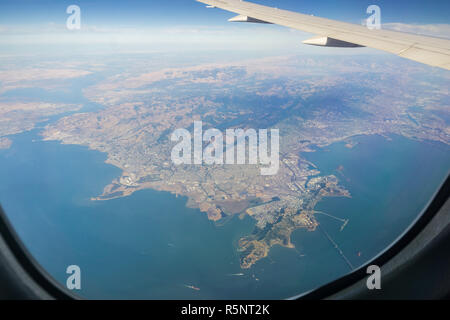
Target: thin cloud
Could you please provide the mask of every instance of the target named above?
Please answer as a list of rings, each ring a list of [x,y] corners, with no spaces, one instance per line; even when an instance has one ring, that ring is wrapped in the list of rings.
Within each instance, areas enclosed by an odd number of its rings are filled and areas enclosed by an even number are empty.
[[[394,23],[387,23],[383,24],[383,28],[397,31],[423,35],[430,36],[445,38],[450,38],[450,24],[416,24]]]

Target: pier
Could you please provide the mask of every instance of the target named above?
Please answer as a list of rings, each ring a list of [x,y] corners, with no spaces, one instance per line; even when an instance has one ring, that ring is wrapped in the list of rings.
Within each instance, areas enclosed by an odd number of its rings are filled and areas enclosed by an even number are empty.
[[[327,238],[339,254],[346,263],[349,266],[350,270],[354,270],[354,267],[347,257],[345,255],[338,245],[331,237],[326,231],[324,228],[319,225],[318,228]]]

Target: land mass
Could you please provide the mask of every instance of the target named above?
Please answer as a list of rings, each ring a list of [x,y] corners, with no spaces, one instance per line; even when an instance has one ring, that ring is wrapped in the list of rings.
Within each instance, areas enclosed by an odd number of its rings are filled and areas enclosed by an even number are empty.
[[[214,64],[146,71],[143,63],[140,73],[122,72],[85,89],[83,94],[91,101],[103,105],[105,109],[94,112],[73,114],[47,126],[42,134],[45,140],[56,140],[66,144],[84,145],[107,154],[107,162],[121,169],[123,174],[105,187],[101,195],[94,196],[93,200],[104,201],[129,195],[139,190],[150,188],[188,197],[188,207],[198,208],[214,221],[237,214],[246,213],[256,220],[255,232],[239,240],[242,268],[249,268],[267,255],[271,247],[278,245],[293,248],[290,237],[294,229],[305,228],[313,232],[318,226],[313,209],[322,198],[331,196],[346,197],[351,196],[334,175],[323,175],[315,165],[305,160],[302,154],[340,141],[347,142],[347,148],[358,147],[351,142],[353,137],[360,135],[380,135],[397,134],[413,139],[437,141],[450,144],[450,130],[443,114],[448,115],[448,89],[440,85],[440,80],[431,81],[424,90],[415,75],[425,72],[422,67],[403,65],[409,72],[399,71],[395,64],[370,65],[371,77],[359,76],[367,73],[368,65],[353,62],[346,70],[324,58],[320,61],[295,57],[279,57],[274,58],[223,64]],[[217,166],[173,165],[170,156],[173,144],[170,140],[171,132],[181,128],[191,129],[194,121],[203,121],[205,128],[231,129],[276,128],[280,130],[280,168],[276,176],[261,176],[258,165],[227,165]],[[436,78],[447,77],[443,72]],[[422,94],[417,98],[418,87]]]

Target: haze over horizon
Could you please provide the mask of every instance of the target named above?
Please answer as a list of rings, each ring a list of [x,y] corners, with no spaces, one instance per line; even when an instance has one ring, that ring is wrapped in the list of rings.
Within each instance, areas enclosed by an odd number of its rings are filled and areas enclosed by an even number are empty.
[[[280,53],[295,50],[301,54],[362,54],[367,53],[374,54],[375,50],[363,49],[358,51],[315,48],[302,45],[301,42],[312,35],[275,25],[235,24],[226,21],[234,14],[218,9],[206,9],[204,5],[193,0],[159,1],[134,0],[125,2],[95,1],[31,1],[27,0],[11,1],[2,1],[2,10],[0,14],[0,51],[4,54],[30,54],[30,45],[37,53],[102,52],[100,53],[117,52],[190,51],[219,50],[263,51],[269,54],[275,52]],[[450,5],[449,1],[435,1],[431,4],[420,1],[367,1],[349,0],[336,2],[328,0],[317,2],[280,0],[276,1],[254,1],[262,4],[313,15],[359,24],[367,18],[366,8],[373,3],[381,7],[383,28],[442,37],[450,37],[450,26],[448,16]],[[81,9],[81,31],[70,31],[66,29],[67,6],[77,4]]]

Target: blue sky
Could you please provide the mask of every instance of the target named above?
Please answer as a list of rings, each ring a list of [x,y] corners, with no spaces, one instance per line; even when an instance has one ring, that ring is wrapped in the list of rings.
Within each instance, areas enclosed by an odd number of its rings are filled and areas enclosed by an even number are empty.
[[[0,24],[15,25],[22,24],[57,23],[64,23],[65,17],[65,8],[72,4],[80,5],[86,23],[92,25],[142,26],[182,24],[187,25],[223,25],[230,14],[219,10],[206,10],[203,5],[193,0],[129,0],[125,1],[95,0],[1,0],[0,5]],[[381,6],[384,22],[397,22],[423,24],[442,23],[449,23],[450,1],[446,0],[435,0],[429,1],[415,0],[315,0],[257,0],[253,2],[330,18],[339,19],[351,22],[357,22],[365,17],[365,10],[371,3]]]
[[[246,24],[231,24],[226,21],[234,14],[218,9],[207,9],[204,5],[193,0],[130,0],[124,1],[98,0],[0,0],[0,54],[19,46],[32,46],[33,50],[39,47],[48,49],[50,45],[87,45],[90,49],[105,44],[108,48],[142,51],[157,50],[161,51],[201,49],[222,50],[232,47],[237,48],[251,48],[255,50],[272,50],[283,47],[286,52],[298,49],[302,41],[312,36],[278,26]],[[446,0],[420,1],[414,0],[255,0],[255,2],[280,8],[353,23],[360,23],[367,17],[366,10],[369,5],[378,4],[382,11],[382,22],[388,28],[404,31],[442,36],[450,36],[450,1]],[[67,18],[66,8],[74,3],[81,8],[82,31],[78,32],[69,32],[65,26]],[[303,49],[311,53],[328,51],[309,48]]]

